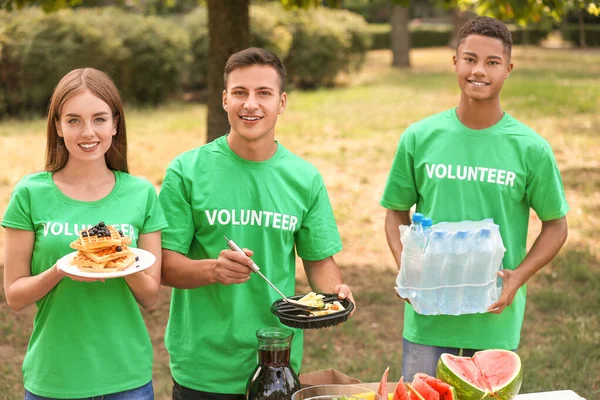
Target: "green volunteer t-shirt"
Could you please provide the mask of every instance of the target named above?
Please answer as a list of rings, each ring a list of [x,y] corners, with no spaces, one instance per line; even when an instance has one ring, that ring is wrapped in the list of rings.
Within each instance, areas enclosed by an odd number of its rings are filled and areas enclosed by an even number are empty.
[[[481,130],[470,130],[459,121],[454,108],[420,121],[410,126],[401,137],[381,202],[386,209],[407,210],[416,203],[417,211],[432,218],[434,223],[445,221],[478,220],[492,218],[499,227],[506,250],[503,261],[504,269],[515,269],[526,256],[526,241],[530,208],[534,209],[542,221],[563,217],[568,210],[561,178],[550,145],[530,128],[506,114],[494,126]],[[526,286],[518,290],[512,304],[500,314],[486,313],[482,314],[426,316],[415,313],[408,302],[405,308],[404,337],[411,342],[428,345],[478,349],[493,348],[514,349],[518,347],[525,308]]]
[[[295,246],[299,257],[312,261],[324,259],[340,251],[341,243],[324,183],[318,171],[310,164],[288,151],[280,143],[275,154],[265,162],[254,162],[241,159],[229,147],[225,136],[213,142],[180,155],[168,167],[159,197],[169,224],[162,237],[163,248],[181,253],[192,259],[215,259],[227,246],[224,235],[238,244],[254,251],[253,259],[264,274],[287,296],[295,293]],[[190,290],[173,289],[170,313],[165,340],[169,352],[172,375],[179,384],[196,390],[218,393],[244,393],[247,381],[257,362],[257,329],[271,326],[283,326],[270,311],[271,304],[281,297],[260,277],[253,273],[249,282],[232,285],[213,284]],[[303,334],[296,329],[291,352],[293,369],[299,371],[302,356]]]
[[[23,364],[24,385],[27,390],[39,396],[54,398],[84,398],[134,389],[150,382],[152,378],[152,346],[135,298],[123,278],[108,279],[104,282],[78,282],[64,277],[48,294],[38,301],[33,330]],[[132,247],[136,247],[138,235],[162,229],[167,225],[154,188],[148,181],[120,172],[115,172],[116,183],[109,195],[99,201],[89,202],[77,201],[64,195],[53,182],[52,173],[42,172],[27,176],[18,183],[13,192],[1,224],[5,227],[33,231],[35,239],[31,263],[31,276],[37,275],[52,267],[59,258],[73,251],[68,244],[77,238],[79,231],[103,221],[113,226],[132,238]]]

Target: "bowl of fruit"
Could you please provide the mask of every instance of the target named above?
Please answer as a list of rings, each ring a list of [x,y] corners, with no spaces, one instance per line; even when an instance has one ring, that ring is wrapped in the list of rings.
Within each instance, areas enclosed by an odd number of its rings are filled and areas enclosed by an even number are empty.
[[[293,394],[291,400],[382,400],[378,394],[368,389],[355,385],[317,385],[302,389]]]

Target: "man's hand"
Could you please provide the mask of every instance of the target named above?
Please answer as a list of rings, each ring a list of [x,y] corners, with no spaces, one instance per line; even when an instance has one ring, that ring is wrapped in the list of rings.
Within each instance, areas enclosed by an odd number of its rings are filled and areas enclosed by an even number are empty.
[[[518,290],[523,284],[521,279],[516,271],[512,270],[502,270],[498,272],[498,276],[503,279],[503,287],[501,295],[498,301],[492,304],[488,309],[489,312],[499,314],[508,306],[512,304],[514,298]]]
[[[216,282],[226,285],[243,283],[249,280],[252,272],[250,266],[253,262],[250,258],[254,253],[250,250],[244,248],[245,255],[229,249],[221,251],[218,258],[215,263],[214,270],[214,278]]]
[[[350,315],[351,317],[356,311],[356,303],[354,299],[351,291],[348,285],[344,284],[339,284],[335,286],[334,293],[338,294],[338,298],[343,299],[341,300],[348,298],[354,305],[354,309]]]

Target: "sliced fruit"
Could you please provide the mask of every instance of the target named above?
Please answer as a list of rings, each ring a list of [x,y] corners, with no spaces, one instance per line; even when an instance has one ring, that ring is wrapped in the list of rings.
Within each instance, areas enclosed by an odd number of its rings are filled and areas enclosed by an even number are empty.
[[[455,356],[450,354],[442,354],[438,362],[436,373],[437,377],[455,388],[460,400],[480,400],[485,399],[508,400],[513,399],[519,392],[522,382],[522,365],[519,356],[514,352],[506,350],[486,350],[484,351],[476,352],[472,358]]]
[[[378,388],[377,392],[381,397],[381,399],[386,399],[388,395],[387,385],[387,381],[389,372],[389,366],[384,372]]]
[[[427,383],[433,389],[438,392],[441,400],[457,400],[458,398],[456,391],[452,386],[446,383],[439,379],[435,378],[423,373],[417,373],[414,377],[418,377]]]
[[[403,377],[401,377],[399,381],[393,394],[392,400],[408,400],[409,398],[404,384]]]

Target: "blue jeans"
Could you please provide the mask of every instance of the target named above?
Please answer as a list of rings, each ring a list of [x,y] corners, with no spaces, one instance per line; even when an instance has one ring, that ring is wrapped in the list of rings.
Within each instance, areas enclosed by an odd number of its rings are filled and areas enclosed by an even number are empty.
[[[154,394],[152,382],[149,383],[141,387],[121,392],[91,397],[77,400],[154,400]],[[46,397],[38,396],[26,390],[25,393],[25,400],[56,400]]]
[[[459,354],[465,357],[472,357],[477,350],[446,347],[441,347],[418,344],[403,339],[402,368],[402,375],[406,381],[410,382],[418,371],[435,377],[437,364],[440,357],[443,353],[449,353],[458,356]],[[462,349],[462,354],[459,353]]]

